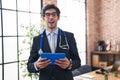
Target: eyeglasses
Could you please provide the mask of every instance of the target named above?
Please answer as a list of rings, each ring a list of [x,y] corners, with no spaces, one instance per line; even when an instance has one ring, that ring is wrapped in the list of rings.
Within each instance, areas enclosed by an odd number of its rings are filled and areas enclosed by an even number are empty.
[[[57,16],[57,12],[52,12],[54,13],[45,13],[44,16],[47,17],[51,17],[49,16],[56,17]]]

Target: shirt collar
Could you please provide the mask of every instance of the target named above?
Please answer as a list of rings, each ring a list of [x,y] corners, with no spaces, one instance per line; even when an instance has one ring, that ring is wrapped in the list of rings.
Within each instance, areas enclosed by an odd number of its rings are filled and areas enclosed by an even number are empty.
[[[58,28],[56,28],[53,32],[56,34],[58,34]],[[48,36],[51,32],[46,29],[46,35]]]

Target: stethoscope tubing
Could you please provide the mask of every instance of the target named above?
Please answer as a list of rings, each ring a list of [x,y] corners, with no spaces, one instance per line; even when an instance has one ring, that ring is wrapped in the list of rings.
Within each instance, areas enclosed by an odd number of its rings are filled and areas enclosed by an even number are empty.
[[[60,29],[59,28],[60,32],[60,39],[59,46],[60,48],[69,50],[69,47],[67,39],[65,32]],[[42,50],[43,43],[44,39],[43,41],[44,37],[44,36],[46,29],[45,29],[41,35],[40,40],[40,48],[38,52],[40,55],[43,51]],[[61,36],[62,32],[65,38],[66,45],[62,45],[61,44]],[[67,48],[64,47],[66,46]]]

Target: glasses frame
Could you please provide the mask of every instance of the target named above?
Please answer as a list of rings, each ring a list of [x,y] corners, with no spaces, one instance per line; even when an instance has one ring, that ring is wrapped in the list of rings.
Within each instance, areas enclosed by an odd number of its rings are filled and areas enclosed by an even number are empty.
[[[58,16],[57,12],[53,12],[51,13],[46,13],[45,12],[44,17],[48,17],[47,18],[51,16],[55,18],[56,17]]]

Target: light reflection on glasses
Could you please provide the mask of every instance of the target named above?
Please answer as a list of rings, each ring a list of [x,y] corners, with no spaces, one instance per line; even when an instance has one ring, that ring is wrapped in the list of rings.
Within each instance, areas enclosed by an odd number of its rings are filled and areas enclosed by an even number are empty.
[[[57,15],[57,13],[55,12],[51,13],[45,13],[44,16],[47,17],[51,17],[49,16],[56,17]]]

